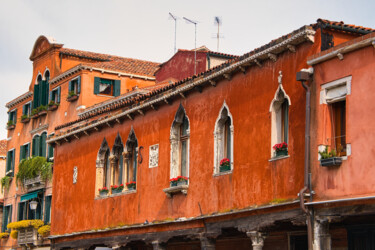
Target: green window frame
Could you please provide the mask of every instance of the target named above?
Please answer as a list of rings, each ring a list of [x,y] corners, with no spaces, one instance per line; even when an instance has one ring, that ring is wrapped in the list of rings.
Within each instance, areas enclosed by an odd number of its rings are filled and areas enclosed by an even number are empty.
[[[7,205],[3,207],[3,215],[2,228],[2,232],[6,232],[7,230],[7,226],[12,220],[12,205]]]
[[[37,108],[41,106],[45,106],[48,104],[49,92],[49,85],[48,81],[49,77],[49,72],[47,77],[46,80],[42,80],[42,78],[40,74],[38,77],[37,84],[34,85],[34,92],[33,105],[33,109]]]
[[[6,175],[9,176],[14,176],[15,157],[15,149],[14,149],[7,151],[6,168]]]
[[[52,196],[45,196],[45,205],[44,218],[44,222],[45,224],[49,224],[51,221],[51,208]]]
[[[81,76],[79,76],[75,78],[70,81],[69,82],[69,93],[73,93],[77,95],[79,95],[81,91]]]
[[[121,81],[119,80],[107,79],[98,77],[94,77],[94,94],[98,95],[102,95],[113,96],[115,97],[120,95],[121,91]]]
[[[47,156],[46,145],[47,132],[44,132],[40,135],[35,135],[32,140],[32,156],[40,156],[45,157]]]
[[[17,109],[15,109],[9,112],[8,113],[8,125],[11,125],[16,124],[17,120]]]
[[[53,101],[55,103],[60,103],[61,93],[61,88],[60,86],[58,87],[53,89],[50,93],[49,102]]]
[[[20,162],[24,159],[26,159],[30,157],[30,143],[26,143],[26,144],[20,146]]]

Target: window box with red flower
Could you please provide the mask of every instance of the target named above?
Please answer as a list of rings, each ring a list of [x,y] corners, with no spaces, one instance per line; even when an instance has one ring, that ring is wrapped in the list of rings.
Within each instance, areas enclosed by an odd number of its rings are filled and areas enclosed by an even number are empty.
[[[220,162],[220,167],[219,171],[222,172],[230,171],[231,170],[230,161],[228,158],[223,158]]]
[[[126,183],[127,189],[130,190],[135,190],[136,188],[136,183],[137,182],[134,181]]]
[[[273,147],[273,148],[275,151],[276,157],[283,156],[287,156],[288,154],[288,144],[284,142],[276,144]]]
[[[104,188],[100,188],[99,191],[99,195],[102,196],[107,196],[109,191],[107,187],[102,187]]]
[[[124,184],[119,184],[121,185],[112,185],[111,188],[111,192],[112,194],[121,193],[124,188]]]
[[[188,179],[188,177],[182,176],[178,176],[175,178],[171,178],[170,181],[170,185],[171,187],[176,186],[187,185]]]

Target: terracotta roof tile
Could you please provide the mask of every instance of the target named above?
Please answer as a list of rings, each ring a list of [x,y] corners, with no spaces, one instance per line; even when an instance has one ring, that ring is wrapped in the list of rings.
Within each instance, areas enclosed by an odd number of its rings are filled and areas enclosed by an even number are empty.
[[[0,140],[0,156],[6,156],[7,152],[7,141],[5,140]]]
[[[97,53],[78,50],[65,48],[62,48],[60,51],[61,54],[66,55],[93,60],[95,61],[93,62],[84,63],[84,65],[100,68],[124,72],[134,74],[150,76],[154,76],[155,71],[159,68],[160,63],[153,62],[141,60],[110,55]]]
[[[350,28],[351,30],[351,32],[366,33],[370,33],[375,31],[374,29],[360,26],[350,24],[346,24],[342,21],[338,22],[339,21],[332,21],[324,19],[318,19],[317,22],[317,24],[322,24],[323,26],[323,28],[332,28],[338,30],[343,30],[346,28]],[[347,29],[346,31],[348,31]]]

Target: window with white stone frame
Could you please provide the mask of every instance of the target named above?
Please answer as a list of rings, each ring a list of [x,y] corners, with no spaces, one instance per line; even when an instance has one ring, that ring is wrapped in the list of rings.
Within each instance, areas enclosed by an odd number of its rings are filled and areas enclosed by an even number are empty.
[[[277,144],[284,143],[288,143],[289,123],[289,107],[291,103],[290,99],[283,88],[280,80],[279,85],[274,97],[272,101],[270,106],[271,118],[271,157],[276,157],[276,151],[273,147]]]
[[[99,194],[99,188],[107,187],[109,190],[110,186],[110,156],[110,150],[107,142],[105,138],[104,138],[101,144],[101,146],[98,152],[96,164],[96,186],[95,190],[97,195]]]
[[[111,172],[111,184],[116,185],[124,184],[123,171],[124,159],[123,155],[124,151],[124,148],[122,140],[120,134],[118,133],[115,139],[114,145],[112,149],[112,155],[110,156]]]
[[[170,178],[174,178],[178,176],[182,176],[189,177],[189,145],[190,133],[189,120],[184,109],[181,104],[178,109],[171,127],[170,136],[171,153],[170,172]]]
[[[126,183],[135,182],[137,181],[137,177],[138,157],[138,141],[133,128],[132,127],[125,145],[124,156],[125,170],[124,175],[124,179]]]
[[[343,78],[321,85],[320,98],[320,105],[323,105],[328,112],[324,112],[323,118],[324,120],[324,124],[331,128],[324,130],[324,135],[323,135],[325,139],[322,145],[319,146],[319,151],[324,151],[325,147],[328,146],[328,151],[335,150],[337,155],[344,157],[351,154],[351,144],[347,144],[346,121],[347,123],[346,112],[346,100],[347,96],[351,94],[351,82],[352,76],[347,77]]]
[[[230,167],[229,171],[233,171],[233,141],[234,135],[233,118],[226,103],[224,102],[222,107],[220,110],[219,115],[217,119],[215,124],[214,135],[214,174],[217,174],[221,172],[226,172],[220,170],[220,162],[225,158],[229,159]]]

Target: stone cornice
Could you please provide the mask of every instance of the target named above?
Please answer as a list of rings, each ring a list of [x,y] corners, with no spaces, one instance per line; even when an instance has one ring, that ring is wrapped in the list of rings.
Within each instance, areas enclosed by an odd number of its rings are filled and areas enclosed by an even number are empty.
[[[4,106],[9,109],[10,108],[11,108],[27,99],[33,96],[33,92],[31,91],[29,91],[13,100],[9,102]]]

